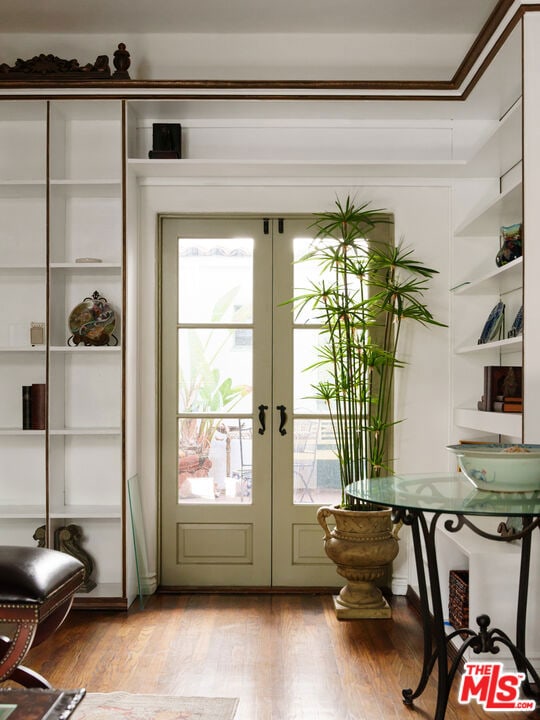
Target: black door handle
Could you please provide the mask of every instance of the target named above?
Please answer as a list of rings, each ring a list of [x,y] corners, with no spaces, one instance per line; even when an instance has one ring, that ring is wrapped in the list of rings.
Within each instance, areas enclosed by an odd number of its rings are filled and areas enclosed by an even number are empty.
[[[286,407],[283,405],[279,405],[275,408],[280,411],[280,422],[279,431],[282,436],[286,435],[286,431],[285,427],[287,420]]]
[[[258,417],[260,425],[258,432],[262,436],[265,432],[266,426],[265,428],[266,422],[265,412],[268,408],[268,406],[262,404],[258,406]]]

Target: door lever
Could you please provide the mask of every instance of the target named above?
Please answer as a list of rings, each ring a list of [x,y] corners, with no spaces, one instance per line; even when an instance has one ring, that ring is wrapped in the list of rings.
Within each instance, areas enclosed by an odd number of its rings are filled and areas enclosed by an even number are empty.
[[[260,425],[258,432],[262,436],[265,432],[266,427],[265,426],[265,412],[268,408],[268,406],[262,404],[258,406],[258,417]]]
[[[287,432],[285,428],[287,420],[286,407],[283,405],[279,405],[275,408],[280,411],[280,421],[279,432],[283,437]]]

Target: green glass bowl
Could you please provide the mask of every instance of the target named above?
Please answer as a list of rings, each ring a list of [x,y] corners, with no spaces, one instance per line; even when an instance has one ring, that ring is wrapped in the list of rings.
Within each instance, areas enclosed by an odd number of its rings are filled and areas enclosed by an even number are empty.
[[[494,492],[524,492],[540,490],[540,445],[526,444],[459,444],[446,447],[456,455],[460,469],[476,489]]]

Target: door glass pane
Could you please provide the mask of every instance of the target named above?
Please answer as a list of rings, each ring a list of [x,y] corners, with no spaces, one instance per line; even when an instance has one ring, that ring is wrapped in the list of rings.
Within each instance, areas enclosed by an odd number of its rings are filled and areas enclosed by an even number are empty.
[[[331,238],[318,238],[296,237],[294,241],[294,257],[295,261],[294,272],[294,297],[300,297],[313,290],[315,286],[320,288],[324,282],[325,287],[335,286],[336,278],[334,273],[321,267],[321,262],[305,258],[314,247],[331,250],[336,242]],[[303,307],[301,302],[295,309],[295,322],[303,324],[310,323],[321,323],[320,310],[312,310],[311,303],[307,302]],[[363,240],[357,243],[357,257],[364,253],[367,241]],[[355,289],[360,287],[359,282]]]
[[[294,422],[294,458],[293,462],[294,484],[294,504],[312,503],[319,504],[331,504],[340,502],[341,497],[339,473],[339,467],[336,459],[334,439],[330,420],[319,418],[296,418]]]
[[[311,248],[314,241],[313,238],[303,237],[296,237],[294,240],[294,297],[300,296],[311,288],[313,282],[318,282],[320,277],[320,270],[316,263],[308,260],[298,261],[306,255]],[[308,304],[304,307],[295,306],[295,323],[304,323],[317,322],[313,311]]]
[[[253,310],[252,296],[253,238],[196,238],[178,238],[178,280],[179,296],[178,323],[251,323]]]
[[[178,503],[250,503],[252,488],[251,463],[251,433],[253,354],[253,238],[178,238]]]
[[[315,393],[314,386],[328,378],[328,370],[320,367],[311,367],[318,361],[317,347],[324,342],[324,336],[320,334],[319,330],[311,327],[295,327],[293,336],[294,340],[294,405],[296,413],[327,413],[327,408],[324,400],[314,398]]]
[[[220,413],[234,409],[238,412],[250,412],[252,404],[252,364],[251,329],[243,329],[239,338],[237,329],[180,329],[178,331],[178,387],[179,391],[178,404],[178,413]]]
[[[252,419],[227,417],[221,418],[203,418],[194,416],[190,418],[179,418],[178,426],[178,503],[252,503]]]
[[[317,325],[320,321],[307,305],[300,313],[296,312],[293,333],[294,359],[293,364],[294,379],[293,383],[294,405],[293,500],[295,504],[329,504],[341,502],[339,470],[331,424],[327,407],[324,401],[315,397],[316,392],[313,386],[326,379],[329,370],[313,366],[319,358],[316,348],[325,343],[325,335],[321,333]],[[309,261],[294,264],[294,295],[299,296],[310,289],[314,283],[320,283],[322,279],[318,265]],[[296,261],[305,255],[313,242],[312,238],[299,237],[294,239],[294,257]],[[332,278],[324,277],[325,282],[330,282]]]

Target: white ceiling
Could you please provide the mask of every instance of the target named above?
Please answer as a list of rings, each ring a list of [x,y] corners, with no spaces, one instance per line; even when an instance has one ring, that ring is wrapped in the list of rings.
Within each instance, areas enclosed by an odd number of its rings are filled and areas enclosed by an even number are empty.
[[[351,33],[372,34],[376,33],[455,34],[477,35],[497,2],[493,0],[37,0],[19,0],[15,2],[1,1],[1,33],[270,33]]]

